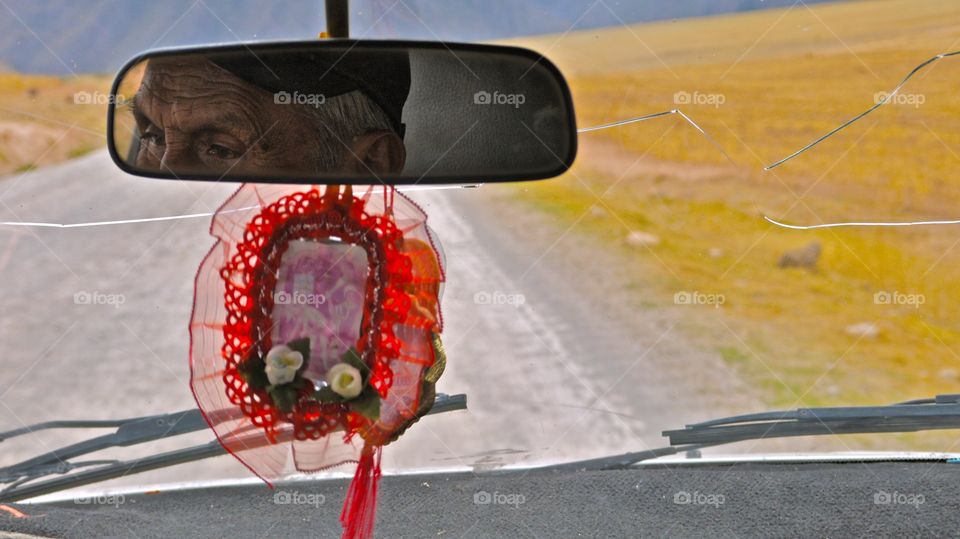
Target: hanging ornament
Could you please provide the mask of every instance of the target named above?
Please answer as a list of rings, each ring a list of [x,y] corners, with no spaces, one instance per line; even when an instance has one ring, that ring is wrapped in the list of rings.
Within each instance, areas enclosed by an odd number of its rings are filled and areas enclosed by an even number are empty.
[[[341,515],[345,537],[372,537],[382,449],[431,409],[435,395],[434,386],[446,364],[439,336],[442,326],[439,298],[444,277],[442,258],[420,208],[392,188],[366,188],[357,196],[351,187],[327,186],[302,187],[244,184],[214,215],[210,233],[218,239],[198,269],[191,323],[191,388],[201,411],[225,449],[268,484],[292,472],[313,472],[352,462],[358,463]]]

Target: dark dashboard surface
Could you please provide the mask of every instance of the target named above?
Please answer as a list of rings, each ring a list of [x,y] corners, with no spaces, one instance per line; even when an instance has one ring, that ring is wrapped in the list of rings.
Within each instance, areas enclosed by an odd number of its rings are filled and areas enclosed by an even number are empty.
[[[617,471],[515,471],[479,476],[470,473],[386,476],[380,484],[377,537],[800,537],[955,536],[960,528],[960,464],[914,460],[910,462],[874,462],[653,466]],[[272,491],[263,486],[228,487],[121,496],[51,504],[11,505],[29,516],[20,519],[0,510],[0,530],[44,537],[274,537],[340,537],[339,515],[347,480],[286,483]]]

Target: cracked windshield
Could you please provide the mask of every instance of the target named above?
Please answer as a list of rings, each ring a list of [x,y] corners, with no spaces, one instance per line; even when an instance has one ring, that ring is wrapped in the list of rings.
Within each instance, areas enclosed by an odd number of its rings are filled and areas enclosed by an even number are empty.
[[[326,104],[364,109],[370,128],[357,136],[327,126],[323,101],[301,93],[310,81],[271,88],[261,77],[286,65],[257,51],[258,63],[168,56],[129,65],[115,95],[110,87],[121,68],[142,51],[173,46],[277,40],[315,41],[325,26],[321,3],[185,0],[157,3],[0,0],[0,344],[0,431],[20,431],[2,443],[1,468],[117,428],[102,422],[89,429],[27,429],[29,425],[60,420],[116,420],[194,410],[219,401],[263,422],[286,412],[313,422],[302,397],[316,389],[316,410],[343,409],[341,429],[354,429],[372,418],[387,422],[386,383],[437,396],[432,411],[382,452],[384,474],[428,470],[486,471],[597,458],[670,446],[662,432],[724,416],[819,406],[884,405],[956,392],[960,381],[959,185],[954,175],[960,161],[960,56],[960,4],[944,1],[883,1],[503,2],[358,1],[351,4],[350,37],[497,44],[532,49],[552,62],[569,85],[575,128],[549,63],[516,55],[485,71],[484,48],[379,49],[382,66],[362,57],[372,49],[357,46],[343,62],[366,66],[323,88],[342,87]],[[326,165],[310,146],[312,125],[278,117],[249,119],[273,123],[256,165],[322,170],[316,184],[375,174],[344,193],[364,197],[382,234],[401,234],[414,277],[397,285],[388,279],[398,252],[344,226],[322,242],[296,241],[249,258],[232,258],[225,246],[261,245],[280,214],[246,225],[257,211],[305,185],[240,185],[236,174],[258,175],[214,127],[213,113],[240,101],[253,111],[265,88],[304,107],[313,107],[331,140],[350,143]],[[700,450],[703,455],[883,451],[956,452],[956,433],[936,431],[755,438]],[[115,477],[97,487],[254,478],[241,461],[221,453],[215,458]],[[395,314],[399,303],[435,334],[392,332],[412,367],[366,373],[373,344],[355,330]],[[259,263],[275,259],[280,270],[250,278],[275,288],[274,328],[226,314],[250,305],[221,279]],[[111,447],[71,464],[133,460],[215,441],[204,427],[130,447]],[[472,90],[463,116],[417,113],[447,104],[440,73]],[[250,342],[250,331],[276,345],[238,363],[230,354]],[[183,104],[212,89],[232,88],[232,98]],[[526,168],[509,181],[494,153]],[[525,120],[471,127],[472,115]],[[416,93],[427,73],[436,78],[431,99]],[[415,358],[441,356],[444,376]],[[531,81],[529,88],[498,82],[497,75]],[[381,277],[392,300],[374,304]],[[112,132],[106,130],[110,101],[117,101]],[[351,477],[350,466],[319,472]],[[214,429],[228,449],[233,432]],[[435,69],[424,68],[432,56],[446,59]],[[311,422],[306,437],[329,425]]]

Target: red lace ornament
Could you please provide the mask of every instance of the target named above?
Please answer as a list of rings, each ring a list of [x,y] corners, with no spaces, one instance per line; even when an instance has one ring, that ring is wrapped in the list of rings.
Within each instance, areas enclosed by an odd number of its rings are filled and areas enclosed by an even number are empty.
[[[411,201],[386,189],[381,201],[369,187],[362,196],[354,196],[351,189],[319,186],[301,190],[287,186],[243,185],[214,215],[210,233],[219,239],[198,268],[191,325],[191,388],[199,408],[225,449],[272,487],[272,481],[292,471],[312,472],[349,462],[359,462],[341,514],[345,537],[372,536],[382,446],[393,440],[432,403],[433,394],[423,395],[425,374],[435,363],[434,337],[443,329],[438,299],[443,276],[441,257],[426,224],[426,215]],[[278,277],[284,256],[293,242],[310,242],[315,248],[328,240],[362,248],[368,264],[359,332],[353,346],[369,373],[367,382],[380,398],[380,414],[375,420],[351,410],[349,402],[321,402],[316,396],[316,387],[309,383],[300,384],[291,403],[282,407],[266,388],[254,385],[247,376],[253,358],[263,358],[274,345],[274,314]]]

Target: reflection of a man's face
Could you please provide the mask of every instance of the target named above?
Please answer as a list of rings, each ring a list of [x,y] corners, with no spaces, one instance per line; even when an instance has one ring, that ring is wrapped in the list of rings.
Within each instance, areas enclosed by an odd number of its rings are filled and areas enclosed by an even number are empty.
[[[360,133],[337,134],[305,108],[312,105],[276,103],[272,93],[251,84],[209,62],[171,59],[149,61],[134,101],[134,114],[140,135],[140,144],[135,163],[140,168],[175,173],[240,176],[314,177],[318,174],[336,173],[367,176],[398,172],[402,169],[405,156],[402,140],[391,130],[377,130]]]

